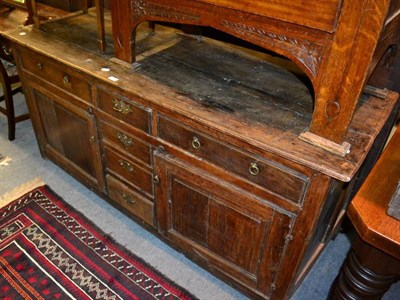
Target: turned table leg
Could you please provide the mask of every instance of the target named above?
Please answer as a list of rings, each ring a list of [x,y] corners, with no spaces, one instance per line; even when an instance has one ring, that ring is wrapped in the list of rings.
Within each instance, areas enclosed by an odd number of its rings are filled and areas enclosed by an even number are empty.
[[[369,299],[380,299],[393,283],[400,279],[400,261],[393,257],[373,247],[357,238],[332,287],[328,299],[347,299],[351,300],[358,299],[362,300]]]

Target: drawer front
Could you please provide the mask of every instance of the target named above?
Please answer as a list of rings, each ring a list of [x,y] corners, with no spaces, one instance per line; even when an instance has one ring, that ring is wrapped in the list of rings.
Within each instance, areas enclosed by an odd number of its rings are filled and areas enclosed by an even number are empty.
[[[140,140],[136,138],[132,135],[109,124],[102,121],[101,125],[103,137],[103,141],[111,143],[118,148],[128,153],[144,163],[149,166],[151,166],[151,147]]]
[[[192,153],[241,176],[285,198],[300,204],[306,189],[308,180],[306,176],[277,163],[263,159],[256,158],[226,144],[215,140],[190,128],[178,124],[164,117],[159,116],[158,121],[158,131],[159,137]]]
[[[129,183],[136,187],[142,192],[150,196],[154,195],[153,194],[153,189],[152,174],[148,171],[139,166],[127,158],[120,155],[113,151],[109,148],[105,147],[105,156],[107,168],[110,172],[122,177]]]
[[[88,103],[93,103],[91,93],[91,85],[86,80],[83,75],[80,74],[76,71],[47,57],[29,51],[25,49],[20,49],[20,56],[22,61],[22,65],[25,70],[71,94],[76,96]]]
[[[139,106],[139,105],[133,103],[127,99],[115,94],[107,92],[101,89],[98,89],[98,104],[100,109],[118,119],[146,132],[146,133],[150,133],[150,121],[151,119],[149,110]]]
[[[144,221],[154,227],[153,216],[153,203],[145,198],[139,195],[118,180],[111,176],[107,174],[106,179],[110,198],[115,201],[131,213]]]

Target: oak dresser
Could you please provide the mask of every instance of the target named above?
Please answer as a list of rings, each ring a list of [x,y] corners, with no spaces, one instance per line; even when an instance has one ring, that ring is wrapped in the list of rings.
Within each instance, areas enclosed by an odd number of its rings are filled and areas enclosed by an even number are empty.
[[[60,165],[63,169],[158,236],[205,268],[253,298],[282,299],[289,298],[334,233],[358,178],[376,158],[394,121],[398,107],[396,93],[386,90],[370,88],[360,95],[351,123],[344,139],[352,148],[344,156],[332,153],[298,138],[309,126],[313,115],[313,94],[295,65],[261,51],[193,35],[163,25],[149,26],[143,22],[136,30],[135,64],[131,65],[115,59],[112,48],[101,54],[97,52],[96,21],[93,15],[77,15],[44,24],[39,30],[29,26],[5,34],[11,41],[36,135],[42,155]],[[329,30],[333,21],[327,20],[317,25]]]

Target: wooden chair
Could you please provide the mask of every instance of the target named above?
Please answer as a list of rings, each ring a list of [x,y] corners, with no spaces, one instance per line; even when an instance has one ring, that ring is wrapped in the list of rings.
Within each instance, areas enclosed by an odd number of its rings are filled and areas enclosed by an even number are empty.
[[[104,11],[104,0],[94,0],[95,5],[96,9],[97,20],[98,36],[98,45],[100,52],[104,52],[106,48],[105,35]],[[89,4],[89,0],[83,0],[83,11],[84,13],[88,13]]]
[[[105,36],[104,10],[104,0],[94,0],[94,2],[96,9],[97,20],[98,36],[98,45],[100,52],[104,52],[106,47]],[[36,4],[36,0],[25,0],[23,6],[27,8],[28,12],[28,22],[34,23],[37,28],[41,27],[40,26],[40,19],[37,8]],[[83,13],[88,13],[89,5],[89,0],[83,0],[82,9]],[[3,2],[7,3],[14,2],[13,0],[0,0],[0,4]]]
[[[0,55],[0,80],[1,86],[3,93],[0,97],[0,102],[5,101],[5,107],[0,107],[0,112],[6,115],[8,124],[8,139],[11,141],[15,139],[15,127],[16,123],[25,120],[29,118],[29,114],[24,114],[19,116],[15,116],[13,96],[19,92],[23,92],[21,86],[13,87],[13,86],[17,85],[20,81],[15,65],[11,63],[12,59],[12,55],[4,49],[6,49],[0,38],[0,44],[1,48]]]
[[[37,13],[36,4],[35,0],[25,0],[22,2],[17,1],[13,0],[0,0],[0,5],[2,5],[10,7],[11,9],[15,8],[19,8],[27,11],[28,15],[24,25],[29,25],[34,23],[36,25],[40,24],[39,23],[39,17]]]

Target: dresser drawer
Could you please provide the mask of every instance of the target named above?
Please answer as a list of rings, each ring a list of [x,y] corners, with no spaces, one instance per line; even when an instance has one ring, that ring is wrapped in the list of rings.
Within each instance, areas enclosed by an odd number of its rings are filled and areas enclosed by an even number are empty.
[[[131,213],[144,221],[149,224],[153,226],[154,225],[153,218],[153,203],[145,198],[141,196],[129,188],[124,184],[110,175],[106,175],[106,179],[109,193],[109,197],[116,202],[126,209]]]
[[[111,172],[123,178],[130,184],[136,187],[140,191],[150,196],[154,195],[153,194],[153,189],[152,174],[148,171],[134,163],[130,159],[123,156],[115,152],[109,148],[105,146],[105,157],[107,169]]]
[[[151,147],[140,140],[136,138],[132,135],[116,127],[104,122],[101,122],[101,126],[103,138],[103,141],[110,143],[114,146],[128,153],[144,163],[149,166],[151,166]]]
[[[98,104],[99,108],[108,114],[145,132],[150,134],[150,110],[143,107],[129,100],[111,92],[108,92],[98,88]]]
[[[206,159],[213,163],[239,175],[258,185],[263,187],[279,195],[296,203],[301,202],[307,186],[308,178],[304,175],[294,170],[292,170],[278,163],[261,158],[252,156],[222,142],[217,141],[213,138],[188,127],[178,124],[164,117],[158,116],[158,133],[159,137],[177,146],[198,156]]]
[[[91,86],[87,81],[84,76],[79,73],[75,70],[57,62],[47,57],[29,51],[25,49],[20,49],[19,51],[22,62],[23,69],[33,74],[43,80],[58,87],[67,92],[78,97],[88,103],[92,103]]]

